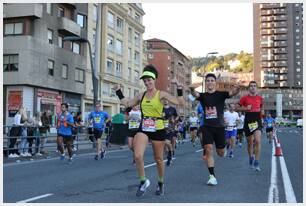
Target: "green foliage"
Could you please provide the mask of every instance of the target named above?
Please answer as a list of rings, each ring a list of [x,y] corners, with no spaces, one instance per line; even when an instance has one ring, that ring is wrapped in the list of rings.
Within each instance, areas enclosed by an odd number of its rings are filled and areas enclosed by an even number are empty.
[[[253,54],[250,54],[242,51],[238,54],[234,53],[230,53],[223,56],[221,55],[217,57],[218,56],[211,56],[206,59],[203,57],[192,58],[192,64],[193,66],[192,71],[201,73],[205,71],[206,72],[210,72],[216,69],[229,70],[236,73],[241,73],[241,72],[245,73],[252,72],[253,70]],[[230,69],[230,67],[228,64],[229,61],[234,61],[239,59],[240,63],[240,64],[234,68]]]

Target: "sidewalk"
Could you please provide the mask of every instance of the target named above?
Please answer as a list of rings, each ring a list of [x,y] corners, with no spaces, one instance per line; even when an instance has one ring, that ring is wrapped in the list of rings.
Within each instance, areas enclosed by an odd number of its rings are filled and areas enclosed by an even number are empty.
[[[59,157],[59,154],[55,146],[55,142],[50,142],[46,144],[46,148],[47,154],[40,156],[23,157],[19,157],[13,158],[3,157],[3,164],[17,162],[32,161],[44,159],[48,159],[52,158]],[[77,146],[78,150],[73,153],[77,155],[89,153],[94,153],[96,150],[91,142],[87,140],[82,140],[77,142],[78,144]],[[115,150],[126,149],[129,147],[126,145],[122,145],[110,144],[110,146],[106,149],[109,150]],[[105,141],[103,141],[103,145],[105,146]],[[67,154],[67,150],[65,150],[66,155]],[[36,149],[32,149],[32,151],[35,150]]]

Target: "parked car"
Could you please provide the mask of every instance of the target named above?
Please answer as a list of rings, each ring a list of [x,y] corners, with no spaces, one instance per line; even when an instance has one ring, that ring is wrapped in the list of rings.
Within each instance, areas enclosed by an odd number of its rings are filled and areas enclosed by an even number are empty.
[[[297,127],[302,128],[303,126],[303,119],[298,119],[296,123],[297,125]]]

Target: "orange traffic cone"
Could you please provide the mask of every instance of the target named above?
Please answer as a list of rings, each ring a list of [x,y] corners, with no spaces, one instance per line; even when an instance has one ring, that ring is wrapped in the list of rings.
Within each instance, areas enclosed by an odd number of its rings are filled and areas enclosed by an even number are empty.
[[[276,144],[275,152],[275,156],[282,156],[282,151],[281,146],[279,140],[278,141]]]

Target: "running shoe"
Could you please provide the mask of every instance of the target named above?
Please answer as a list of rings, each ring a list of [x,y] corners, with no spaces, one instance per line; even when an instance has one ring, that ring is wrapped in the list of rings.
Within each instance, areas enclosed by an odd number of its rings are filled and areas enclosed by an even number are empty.
[[[167,157],[167,160],[166,165],[169,166],[171,165],[171,162],[172,158],[171,157]]]
[[[99,156],[97,155],[95,155],[94,159],[97,160],[99,160]]]
[[[68,164],[72,164],[73,160],[73,158],[71,156],[68,160]]]
[[[254,160],[255,158],[253,154],[249,159],[249,164],[251,168],[253,168]]]
[[[210,174],[209,179],[207,183],[207,185],[213,186],[217,185],[217,181],[215,177],[213,176],[215,175],[211,175]]]
[[[65,158],[65,155],[63,154],[64,155],[60,155],[60,159],[62,162]]]
[[[257,172],[261,171],[260,167],[259,166],[259,162],[260,161],[256,160],[254,162],[254,167],[255,171],[259,171]]]
[[[106,150],[105,149],[102,153],[101,151],[101,159],[104,159],[106,154]]]
[[[242,143],[239,143],[239,147],[241,148],[242,147]]]
[[[234,151],[230,151],[229,156],[229,158],[233,158],[234,157],[233,152]]]
[[[156,193],[155,194],[159,196],[164,195],[164,184],[160,182],[158,182],[157,189],[156,188]]]
[[[140,184],[136,193],[136,196],[139,197],[143,195],[144,195],[144,192],[145,194],[147,188],[150,186],[150,183],[149,179],[146,179],[144,183],[140,183]]]

